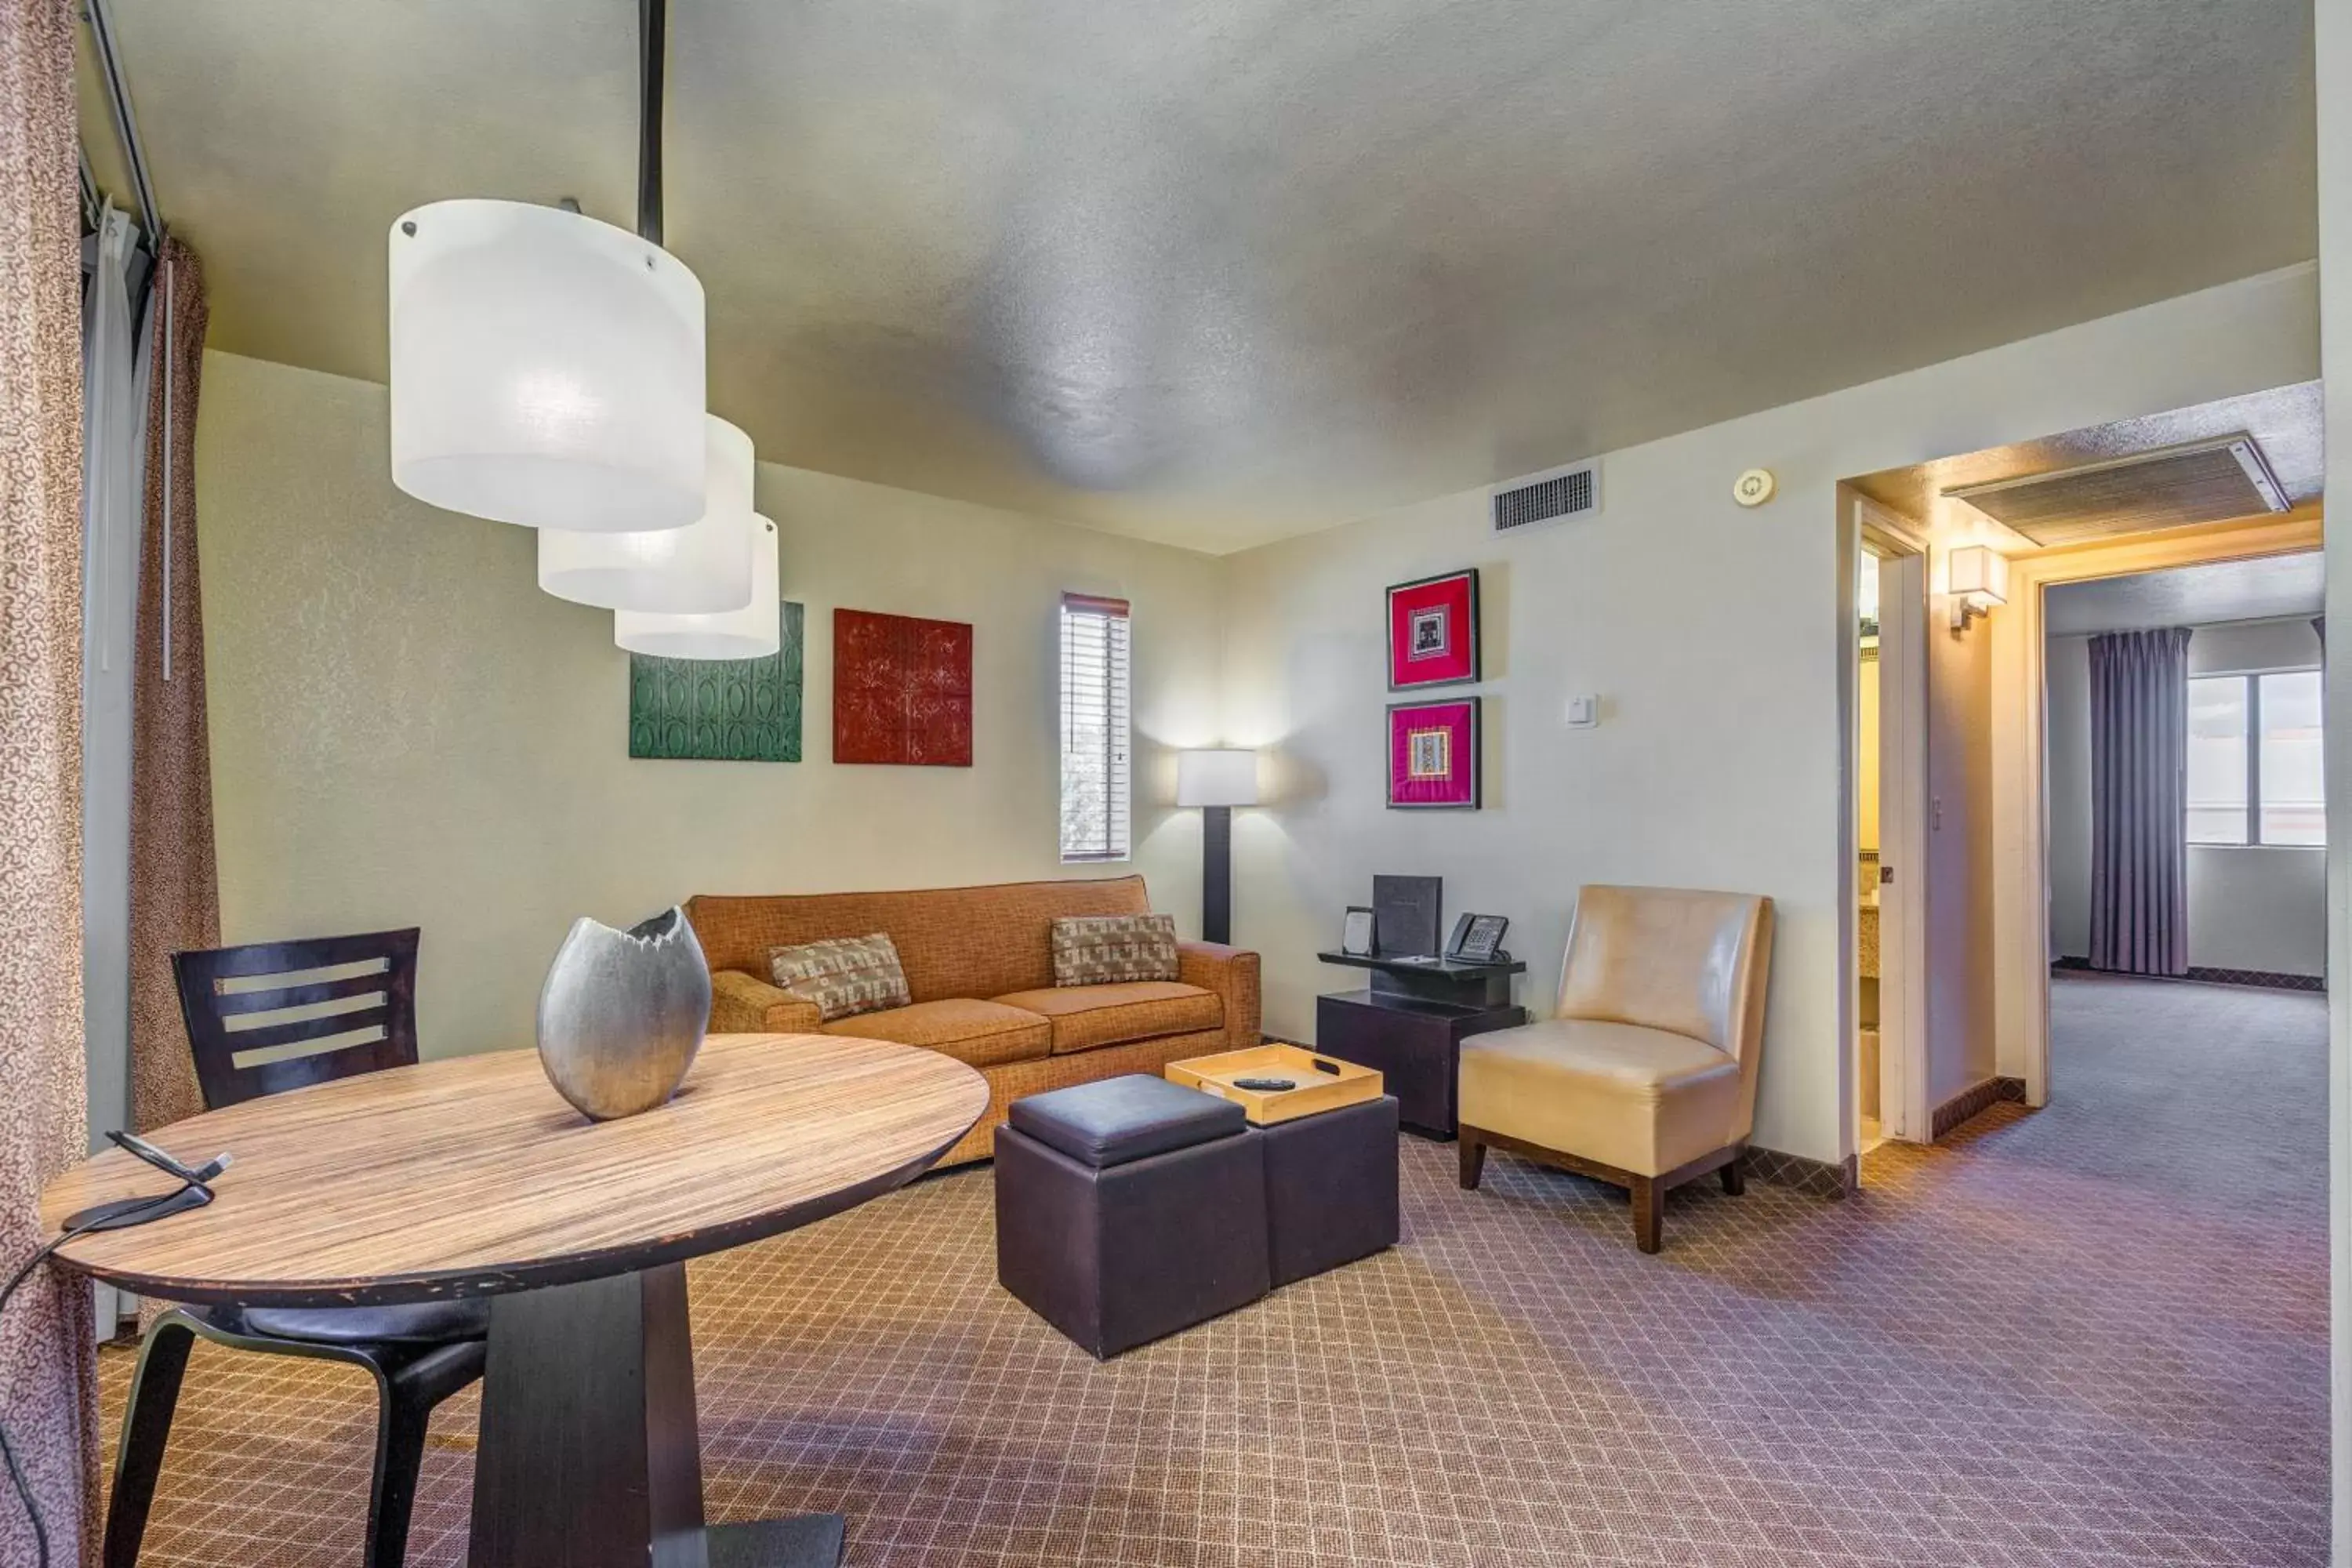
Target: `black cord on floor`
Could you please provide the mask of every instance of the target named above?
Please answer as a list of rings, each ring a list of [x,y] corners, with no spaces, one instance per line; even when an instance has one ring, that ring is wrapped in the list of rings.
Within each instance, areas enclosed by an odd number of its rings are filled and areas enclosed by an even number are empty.
[[[184,1187],[119,1214],[103,1216],[65,1232],[37,1250],[0,1289],[0,1314],[4,1314],[10,1300],[27,1279],[63,1245],[105,1223],[116,1226],[134,1223],[140,1215],[160,1208],[178,1198]],[[50,1568],[51,1559],[46,1523],[4,1422],[0,1420],[0,1459],[31,1524],[37,1545],[38,1568]]]
[[[29,1483],[23,1471],[8,1436],[5,1422],[0,1422],[0,1459],[5,1459],[6,1470],[30,1521],[36,1540],[38,1568],[49,1568],[50,1560],[49,1545],[44,1520],[36,1503]]]

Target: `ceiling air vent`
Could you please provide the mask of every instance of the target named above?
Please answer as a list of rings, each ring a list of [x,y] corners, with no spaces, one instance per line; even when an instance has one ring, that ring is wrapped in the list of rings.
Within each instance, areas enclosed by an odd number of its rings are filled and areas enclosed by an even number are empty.
[[[1600,495],[1597,460],[1589,460],[1511,481],[1496,489],[1491,494],[1491,520],[1493,532],[1503,533],[1565,518],[1591,513],[1599,510]]]
[[[2093,539],[2228,521],[2289,510],[2290,501],[2253,437],[2243,434],[2139,453],[2123,458],[1947,490],[1945,494],[1966,502],[2040,546],[2063,545]]]

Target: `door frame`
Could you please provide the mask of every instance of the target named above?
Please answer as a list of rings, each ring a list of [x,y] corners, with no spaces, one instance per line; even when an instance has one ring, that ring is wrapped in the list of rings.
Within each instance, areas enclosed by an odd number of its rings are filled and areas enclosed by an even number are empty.
[[[1902,1141],[1927,1142],[1933,1128],[1927,1101],[1925,870],[1927,859],[1927,629],[1929,623],[1928,546],[1926,535],[1912,523],[1857,495],[1853,499],[1853,523],[1856,548],[1880,559],[1879,706],[1879,831],[1882,870],[1895,873],[1880,889],[1879,1035],[1881,1128],[1885,1137]],[[1858,1026],[1859,957],[1857,942],[1849,939],[1845,957],[1847,987]],[[1858,834],[1850,821],[1844,847],[1849,864],[1859,866]],[[1850,1128],[1859,1123],[1859,1097],[1851,1095],[1845,1116]],[[1854,767],[1855,734],[1849,731],[1849,771]]]
[[[2011,558],[2009,604],[1993,612],[1992,728],[1997,1073],[2022,1079],[2026,1105],[2045,1106],[2050,1093],[2049,1023],[2050,984],[2046,697],[2044,590],[2051,585],[2198,564],[2316,551],[2324,544],[2319,510],[2315,504],[2277,518],[2151,535]]]

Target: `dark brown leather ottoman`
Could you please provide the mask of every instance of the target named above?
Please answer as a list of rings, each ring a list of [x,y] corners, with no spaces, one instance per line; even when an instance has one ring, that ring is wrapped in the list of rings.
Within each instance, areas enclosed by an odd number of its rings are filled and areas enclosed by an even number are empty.
[[[1400,1236],[1398,1151],[1399,1101],[1393,1095],[1265,1126],[1260,1130],[1265,1167],[1272,1285],[1280,1287],[1393,1247]]]
[[[1007,1290],[1099,1360],[1257,1300],[1270,1290],[1262,1133],[1247,1125],[1241,1107],[1155,1077],[1132,1074],[1015,1100],[994,1144],[999,1279]]]

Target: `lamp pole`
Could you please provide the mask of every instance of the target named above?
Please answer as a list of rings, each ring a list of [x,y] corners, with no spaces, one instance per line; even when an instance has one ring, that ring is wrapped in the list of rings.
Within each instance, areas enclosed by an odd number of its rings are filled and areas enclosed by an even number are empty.
[[[1202,940],[1220,945],[1231,942],[1232,867],[1231,853],[1232,807],[1228,805],[1203,806]]]

